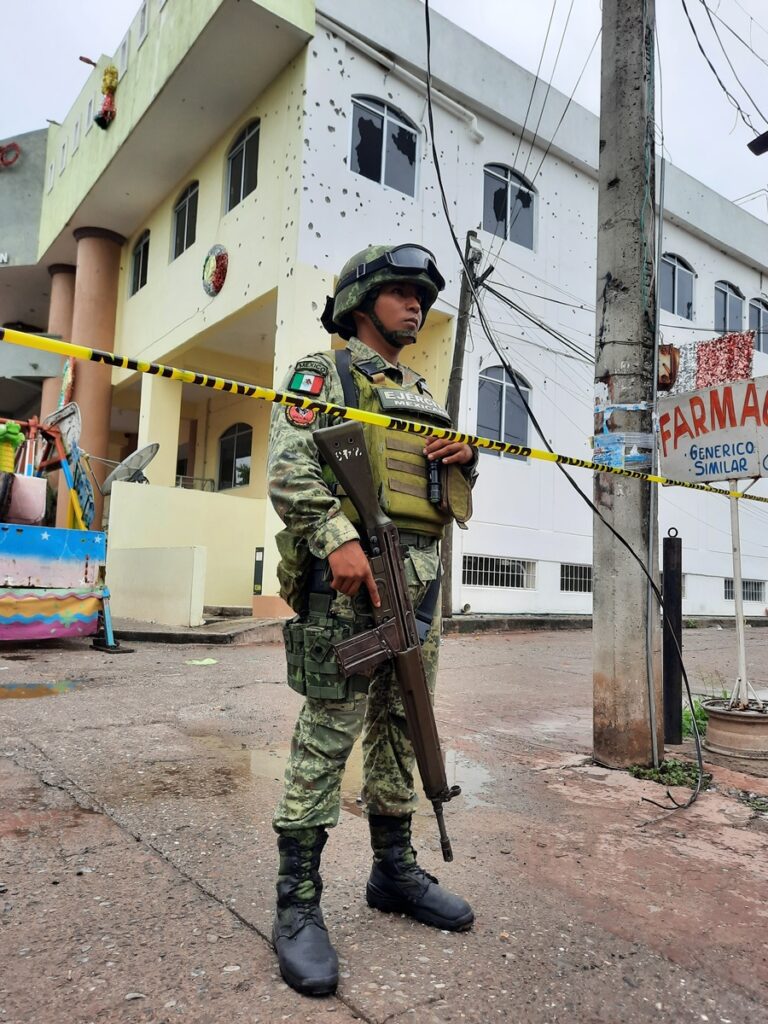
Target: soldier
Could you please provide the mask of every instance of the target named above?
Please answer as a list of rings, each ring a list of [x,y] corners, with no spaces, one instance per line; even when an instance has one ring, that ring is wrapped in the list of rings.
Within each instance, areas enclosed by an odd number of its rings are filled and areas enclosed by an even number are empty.
[[[405,715],[391,661],[376,669],[370,681],[361,677],[343,678],[331,644],[371,626],[370,602],[379,607],[378,592],[355,525],[356,514],[349,500],[338,494],[331,470],[321,462],[311,433],[329,424],[328,417],[311,409],[276,406],[273,411],[268,461],[269,495],[286,528],[278,536],[280,592],[299,615],[285,626],[289,684],[306,698],[294,732],[283,796],[273,817],[280,857],[273,939],[284,980],[303,994],[320,995],[336,991],[339,965],[319,908],[322,886],[319,865],[328,830],[339,822],[341,777],[354,742],[362,732],[364,790],[374,859],[366,893],[370,907],[404,914],[441,929],[466,930],[475,918],[467,901],[443,888],[418,865],[411,841],[411,818],[415,805],[413,750],[406,734]],[[425,317],[445,283],[430,252],[417,245],[371,246],[348,260],[322,317],[323,327],[349,341],[346,350],[320,352],[298,362],[288,374],[284,389],[325,402],[400,415],[439,425],[451,425],[446,412],[432,399],[422,376],[398,362],[403,347],[414,342]],[[439,639],[439,540],[446,524],[455,518],[461,526],[469,518],[477,452],[465,444],[365,426],[366,439],[383,509],[399,527],[411,597],[420,617],[433,620],[422,649],[429,687],[434,692]],[[433,486],[438,468],[447,500],[436,503]]]

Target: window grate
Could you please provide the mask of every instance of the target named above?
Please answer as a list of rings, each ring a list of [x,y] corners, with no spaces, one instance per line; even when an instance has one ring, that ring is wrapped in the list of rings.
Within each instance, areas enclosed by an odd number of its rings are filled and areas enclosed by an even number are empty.
[[[590,565],[563,563],[560,567],[560,590],[565,592],[588,593],[592,593],[592,566]]]
[[[752,602],[763,603],[765,599],[765,581],[742,579],[742,600],[745,602]],[[733,578],[724,578],[724,599],[732,602],[735,598],[734,582]]]
[[[462,581],[464,585],[473,586],[533,590],[536,586],[536,562],[527,560],[494,556],[478,555],[463,555]]]

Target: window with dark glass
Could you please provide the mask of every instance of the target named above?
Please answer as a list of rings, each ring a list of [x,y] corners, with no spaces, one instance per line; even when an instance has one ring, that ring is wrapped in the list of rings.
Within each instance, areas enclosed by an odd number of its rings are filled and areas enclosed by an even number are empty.
[[[350,161],[350,168],[354,172],[411,196],[415,195],[417,143],[418,130],[404,115],[389,105],[369,97],[354,97],[352,107],[353,122]]]
[[[520,394],[509,371],[499,365],[482,370],[478,379],[477,428],[477,435],[527,447],[528,431],[528,416]],[[525,401],[530,402],[530,385],[519,375],[515,374],[515,379]],[[498,455],[500,453],[480,448],[481,452]]]
[[[535,192],[529,182],[521,175],[506,166],[495,164],[488,164],[484,169],[483,229],[491,233],[532,250],[534,246]]]
[[[195,181],[183,191],[174,208],[174,225],[173,258],[176,258],[194,243],[196,235],[196,226],[199,182]]]
[[[749,304],[749,329],[755,332],[754,343],[755,349],[761,352],[768,353],[768,303],[760,299],[752,299]]]
[[[135,294],[139,290],[146,284],[147,280],[150,234],[149,230],[145,230],[139,237],[133,250],[132,256],[131,295]]]
[[[743,308],[743,296],[735,286],[725,281],[718,281],[715,285],[715,331],[721,333],[738,332],[742,330]]]
[[[248,485],[250,481],[252,442],[252,427],[245,423],[236,423],[225,431],[219,438],[219,457],[218,490],[229,489]]]
[[[661,261],[660,282],[660,302],[661,308],[681,317],[693,320],[693,284],[694,274],[692,268],[679,257],[673,254],[664,254]]]
[[[250,123],[238,136],[230,148],[227,157],[227,211],[231,210],[256,188],[258,163],[260,122],[258,120]]]

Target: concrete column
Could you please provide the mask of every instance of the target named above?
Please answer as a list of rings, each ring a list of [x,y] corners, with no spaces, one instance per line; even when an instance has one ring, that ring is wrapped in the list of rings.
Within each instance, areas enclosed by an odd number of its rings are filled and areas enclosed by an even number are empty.
[[[57,336],[68,342],[71,338],[75,282],[75,266],[70,264],[52,264],[48,269],[51,280],[51,290],[47,333]],[[41,421],[57,409],[61,386],[61,376],[46,379],[43,384],[40,415]]]
[[[71,340],[77,344],[113,351],[121,251],[125,239],[115,232],[100,228],[84,227],[75,230],[74,235],[77,242],[77,270],[75,284]],[[78,361],[75,370],[73,399],[79,405],[83,423],[80,445],[85,452],[98,458],[106,458],[108,454],[111,406],[111,368],[98,363]],[[94,529],[101,528],[102,498],[96,488]],[[103,481],[109,467],[93,462],[93,470],[99,481]]]
[[[290,366],[313,351],[331,347],[331,336],[326,333],[319,321],[319,312],[323,307],[326,295],[333,293],[334,277],[304,264],[297,263],[291,276],[282,278],[278,290],[273,372],[274,387],[280,387]],[[267,500],[265,522],[263,593],[253,598],[253,615],[258,618],[289,617],[292,613],[287,604],[279,598],[276,570],[279,559],[275,538],[283,525],[269,500]],[[266,444],[266,438],[258,443]]]
[[[137,447],[139,448],[156,441],[160,446],[158,453],[144,472],[151,484],[171,487],[175,485],[183,382],[143,373],[141,380],[141,401]]]

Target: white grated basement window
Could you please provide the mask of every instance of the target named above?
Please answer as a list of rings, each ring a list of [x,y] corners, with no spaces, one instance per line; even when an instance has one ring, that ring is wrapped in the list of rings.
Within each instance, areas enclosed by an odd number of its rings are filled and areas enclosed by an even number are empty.
[[[765,581],[751,580],[744,579],[742,582],[742,600],[745,602],[752,602],[763,603],[765,599]],[[733,578],[724,578],[724,599],[731,601],[735,600],[734,582]]]
[[[592,593],[592,565],[570,564],[561,564],[560,569],[560,590],[565,592]]]
[[[494,556],[464,555],[462,581],[464,585],[475,586],[533,590],[536,586],[536,562],[532,561]]]

